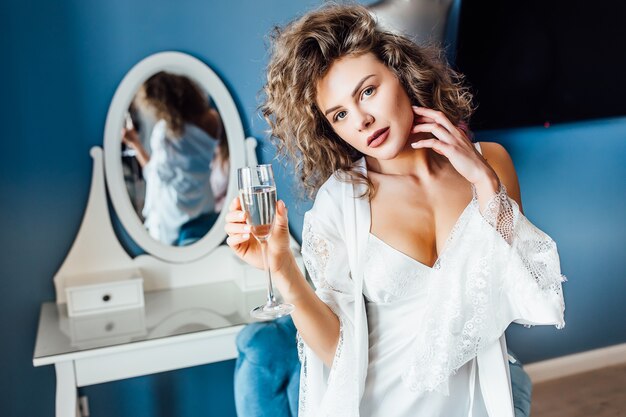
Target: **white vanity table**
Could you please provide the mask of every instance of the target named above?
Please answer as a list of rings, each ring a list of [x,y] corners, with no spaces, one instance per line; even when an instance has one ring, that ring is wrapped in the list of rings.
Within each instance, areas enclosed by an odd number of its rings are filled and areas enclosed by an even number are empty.
[[[236,358],[235,337],[243,326],[251,321],[248,311],[265,300],[265,290],[242,292],[235,283],[226,281],[209,284],[145,293],[145,308],[76,318],[67,316],[65,306],[50,302],[42,304],[33,362],[35,366],[55,365],[57,389],[56,396],[56,417],[75,417],[77,413],[77,388],[107,382]]]
[[[266,285],[264,273],[241,262],[223,242],[227,238],[224,230],[226,210],[221,210],[212,226],[205,235],[187,246],[172,246],[153,239],[144,226],[140,210],[133,206],[122,160],[121,132],[131,103],[138,90],[148,78],[160,72],[179,74],[194,80],[210,98],[221,118],[228,146],[229,167],[225,206],[237,196],[236,168],[257,164],[254,138],[245,139],[240,118],[233,101],[225,86],[213,71],[200,61],[183,53],[163,52],[146,58],[133,67],[123,79],[114,96],[107,116],[104,138],[104,148],[92,147],[93,172],[89,201],[78,233],[70,251],[54,278],[56,301],[42,303],[33,362],[34,366],[54,365],[56,372],[56,417],[75,417],[78,412],[77,388],[112,381],[231,359],[237,356],[235,341],[237,333],[252,320],[250,310],[266,301]],[[112,227],[106,192],[123,228],[145,253],[132,258],[122,247]],[[139,296],[132,308],[122,305],[113,289],[126,284],[139,288]],[[80,299],[83,313],[68,315],[68,294],[89,294],[93,297]],[[292,250],[303,270],[299,246],[292,237]],[[102,289],[101,296],[92,296]]]

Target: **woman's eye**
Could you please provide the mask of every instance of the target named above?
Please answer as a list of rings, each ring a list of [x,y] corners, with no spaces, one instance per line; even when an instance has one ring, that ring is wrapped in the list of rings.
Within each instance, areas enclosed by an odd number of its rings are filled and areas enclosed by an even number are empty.
[[[374,87],[370,87],[372,86],[368,87],[364,90],[363,91],[363,96],[371,96],[374,92]]]
[[[346,116],[347,111],[341,111],[336,114],[334,120],[337,121],[344,119]]]

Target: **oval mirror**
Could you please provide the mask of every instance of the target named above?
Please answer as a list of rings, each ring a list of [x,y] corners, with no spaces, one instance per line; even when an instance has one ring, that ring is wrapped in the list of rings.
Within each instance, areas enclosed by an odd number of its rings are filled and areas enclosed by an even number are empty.
[[[175,52],[163,52],[148,57],[132,68],[124,78],[116,91],[107,115],[104,141],[105,173],[112,204],[123,226],[136,243],[151,255],[170,262],[183,263],[197,259],[207,254],[225,239],[223,201],[229,201],[237,194],[234,173],[245,161],[243,128],[233,100],[218,76],[204,63],[186,54]]]

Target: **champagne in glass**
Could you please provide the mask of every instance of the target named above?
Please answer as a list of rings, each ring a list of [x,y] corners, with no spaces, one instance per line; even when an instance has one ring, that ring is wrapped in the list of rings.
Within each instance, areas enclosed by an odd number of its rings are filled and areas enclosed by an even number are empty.
[[[271,272],[269,266],[267,243],[271,235],[275,220],[276,210],[276,189],[271,164],[254,167],[245,167],[238,170],[239,195],[242,208],[246,214],[247,222],[251,228],[251,233],[260,244],[267,278],[268,291],[266,304],[255,308],[251,312],[252,316],[259,319],[274,319],[291,313],[294,309],[294,305],[283,303],[278,303],[275,297],[272,283]]]
[[[248,223],[251,227],[252,234],[259,240],[267,240],[270,236],[273,228],[276,210],[276,188],[272,186],[253,186],[247,191],[240,191],[240,199],[243,209],[248,215]]]

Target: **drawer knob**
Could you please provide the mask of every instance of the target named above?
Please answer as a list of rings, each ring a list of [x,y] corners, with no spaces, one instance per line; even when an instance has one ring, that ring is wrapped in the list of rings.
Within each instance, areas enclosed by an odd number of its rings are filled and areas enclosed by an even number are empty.
[[[106,294],[104,295],[103,295],[102,299],[105,303],[106,302],[110,301],[112,297],[111,296],[110,294]]]

